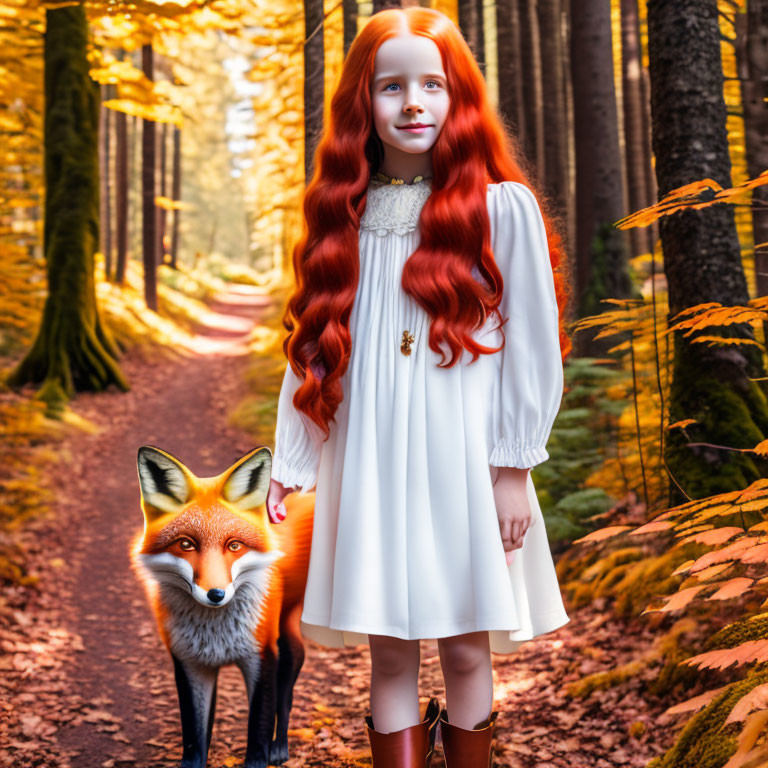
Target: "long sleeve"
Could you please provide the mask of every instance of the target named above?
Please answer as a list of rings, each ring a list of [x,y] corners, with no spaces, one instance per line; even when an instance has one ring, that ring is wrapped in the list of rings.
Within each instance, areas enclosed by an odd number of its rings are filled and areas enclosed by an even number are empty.
[[[304,491],[313,487],[316,482],[322,446],[323,434],[319,427],[293,405],[293,397],[301,382],[288,363],[279,396],[275,435],[275,450],[273,454],[271,477],[289,488],[299,488]]]
[[[564,382],[559,336],[559,314],[544,222],[535,195],[524,185],[517,182],[503,182],[489,187],[488,204],[494,255],[504,280],[503,296],[500,307],[502,318],[510,317],[504,326],[505,346],[501,351],[500,380],[494,405],[494,437],[489,465],[525,468],[532,467],[550,458],[545,447],[561,402]]]

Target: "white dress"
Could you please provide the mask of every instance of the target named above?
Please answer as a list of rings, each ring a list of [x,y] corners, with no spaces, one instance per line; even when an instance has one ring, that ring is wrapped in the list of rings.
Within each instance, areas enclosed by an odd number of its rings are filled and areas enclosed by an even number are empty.
[[[360,277],[350,323],[352,346],[349,366],[342,380],[344,397],[325,443],[320,428],[294,407],[291,399],[300,382],[288,364],[278,404],[272,477],[288,487],[316,491],[312,545],[301,625],[303,635],[331,648],[368,643],[368,633],[411,639],[433,639],[487,629],[493,653],[512,653],[522,642],[568,623],[536,493],[529,472],[527,488],[533,520],[509,567],[506,562],[492,487],[499,466],[532,467],[549,458],[545,446],[563,394],[563,371],[558,336],[558,311],[544,225],[535,196],[517,181],[488,185],[487,196],[493,252],[505,283],[501,309],[507,346],[495,355],[480,355],[474,364],[466,350],[453,368],[437,368],[440,357],[428,347],[429,316],[401,287],[401,268],[419,244],[418,215],[431,190],[429,179],[410,185],[370,184],[359,234]],[[499,347],[502,338],[494,315],[473,336],[485,346]],[[414,336],[409,357],[401,352],[401,337],[406,328]]]

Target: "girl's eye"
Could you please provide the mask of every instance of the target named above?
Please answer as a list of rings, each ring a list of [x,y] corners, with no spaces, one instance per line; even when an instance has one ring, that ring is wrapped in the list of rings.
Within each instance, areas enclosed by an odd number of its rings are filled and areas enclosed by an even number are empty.
[[[386,85],[384,89],[385,91],[389,90],[390,86],[394,86],[392,85],[399,87],[397,83],[390,83]]]
[[[429,81],[428,80],[426,84],[427,84],[431,83],[438,87],[439,87],[440,84],[436,81],[432,80]]]
[[[184,551],[190,551],[195,548],[194,544],[191,540],[187,539],[182,539],[179,543],[180,548]]]
[[[237,541],[234,541],[229,543],[228,548],[230,551],[235,552],[240,551],[238,550],[242,547],[241,543]]]

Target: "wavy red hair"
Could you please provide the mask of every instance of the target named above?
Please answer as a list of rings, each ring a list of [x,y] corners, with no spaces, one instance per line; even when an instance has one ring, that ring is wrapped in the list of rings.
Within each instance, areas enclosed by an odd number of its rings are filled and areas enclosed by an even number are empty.
[[[565,311],[570,295],[558,223],[548,211],[547,202],[528,178],[514,139],[489,101],[484,79],[459,29],[448,17],[434,9],[413,7],[389,9],[374,14],[351,44],[331,104],[330,117],[315,152],[313,176],[305,192],[303,231],[292,255],[297,285],[287,304],[282,323],[289,333],[282,346],[291,367],[303,381],[293,398],[294,406],[314,421],[327,435],[343,394],[340,380],[347,368],[351,349],[349,322],[359,279],[358,231],[370,178],[383,158],[382,144],[374,129],[370,88],[376,51],[384,40],[402,34],[422,35],[434,41],[441,53],[450,99],[449,113],[432,150],[432,190],[420,214],[420,245],[403,267],[402,288],[430,315],[429,347],[442,356],[441,367],[452,367],[465,349],[473,355],[496,353],[501,349],[481,346],[470,335],[494,312],[501,321],[499,310],[504,281],[492,254],[486,197],[488,184],[506,181],[523,182],[537,197],[545,223],[560,315],[560,340],[563,360],[572,347],[564,328]],[[476,265],[487,286],[473,278],[472,267]],[[446,365],[442,342],[450,348],[452,358]]]

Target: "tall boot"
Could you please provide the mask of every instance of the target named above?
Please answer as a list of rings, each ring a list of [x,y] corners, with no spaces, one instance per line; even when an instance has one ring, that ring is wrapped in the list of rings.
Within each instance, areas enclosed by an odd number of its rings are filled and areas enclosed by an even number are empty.
[[[435,733],[441,710],[438,699],[434,697],[428,701],[424,717],[419,723],[394,732],[382,733],[374,729],[371,715],[364,717],[371,747],[373,768],[429,768],[434,748]]]
[[[448,720],[447,709],[442,709],[440,716],[440,725],[443,749],[447,768],[492,768],[492,750],[493,734],[498,711],[492,711],[489,717],[480,722],[472,729],[465,729],[452,724]]]

